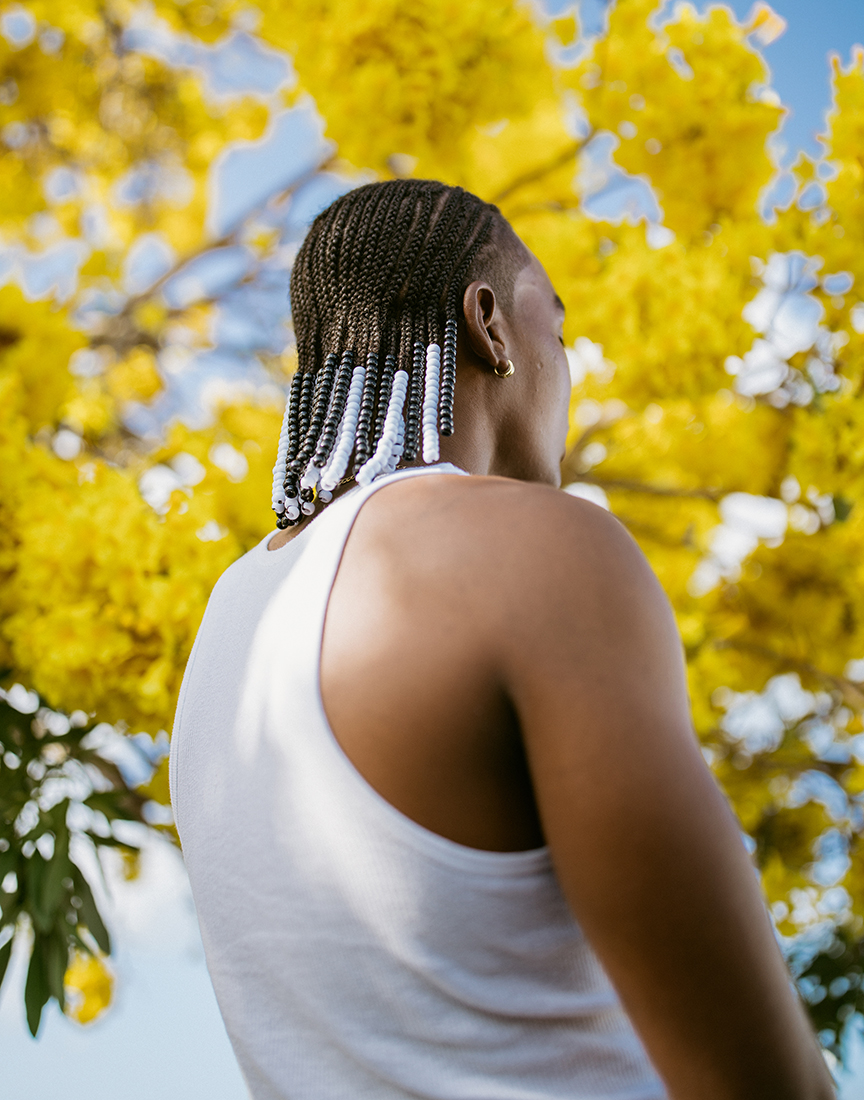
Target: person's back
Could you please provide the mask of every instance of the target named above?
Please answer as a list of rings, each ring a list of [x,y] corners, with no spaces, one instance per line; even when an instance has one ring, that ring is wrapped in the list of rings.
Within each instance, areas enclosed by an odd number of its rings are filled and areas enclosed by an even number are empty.
[[[256,1100],[291,1100],[493,1097],[523,1100],[617,1097],[652,1100],[665,1094],[594,955],[566,905],[545,848],[500,851],[452,841],[399,812],[369,785],[335,742],[319,698],[319,655],[325,611],[344,542],[360,502],[354,494],[338,504],[302,538],[270,553],[263,544],[230,569],[215,589],[190,665],[175,727],[175,810],[195,894],[211,976],[247,1082]],[[431,716],[423,693],[405,707],[393,747],[413,788],[445,818],[447,805],[463,802],[497,848],[495,821],[509,829],[508,802],[518,825],[524,768],[509,763],[513,743],[495,749],[497,714],[478,724],[489,744],[455,744],[466,722],[459,689]],[[425,482],[407,514],[429,505],[429,493],[461,498],[455,482],[480,482],[446,473],[418,478],[415,470],[385,490],[401,512],[415,480]],[[417,554],[398,580],[381,559],[390,580],[422,584],[429,563]],[[361,579],[359,590],[386,616],[390,597]],[[426,725],[438,725],[450,744],[424,745]],[[456,687],[452,674],[430,667],[429,680]],[[372,498],[371,526],[362,511],[358,534],[377,528]],[[342,693],[325,673],[325,699]],[[370,561],[350,549],[345,561]],[[378,638],[373,614],[364,624]]]
[[[362,189],[320,217],[298,259],[300,282],[292,288],[301,365],[286,415],[273,498],[283,529],[305,521],[295,540],[286,529],[231,568],[215,589],[184,681],[172,753],[174,803],[217,995],[254,1099],[347,1097],[539,1100],[666,1095],[605,975],[605,970],[675,1100],[823,1099],[832,1094],[827,1073],[781,962],[738,832],[691,736],[681,652],[670,609],[639,551],[612,516],[556,490],[569,387],[560,339],[561,306],[537,261],[498,233],[497,274],[506,255],[515,271],[499,297],[471,266],[483,258],[480,230],[454,243],[453,225],[490,222],[458,192],[408,181]],[[394,330],[413,358],[401,377],[367,357],[362,371],[338,345],[346,338],[374,351],[375,326],[359,338],[344,317],[333,340],[309,336],[303,325],[329,315],[303,274],[326,272],[322,257],[335,256],[330,303],[336,316],[352,247],[365,260],[396,222],[408,236],[394,251],[396,306],[414,312]],[[411,339],[406,324],[435,329],[420,293],[426,283],[445,310],[443,365]],[[458,431],[449,439],[456,359],[453,283],[460,298]],[[360,486],[308,523],[317,506],[338,495],[350,452]],[[437,216],[457,257],[448,275],[431,246]],[[421,433],[428,467],[385,476],[417,455]],[[380,295],[387,282],[360,265],[359,285]],[[418,225],[425,234],[410,263],[403,258]],[[439,453],[473,476],[435,467]]]

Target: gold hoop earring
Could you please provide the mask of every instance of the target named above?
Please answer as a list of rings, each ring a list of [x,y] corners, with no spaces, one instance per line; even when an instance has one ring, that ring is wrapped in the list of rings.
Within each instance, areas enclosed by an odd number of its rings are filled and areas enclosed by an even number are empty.
[[[502,378],[506,378],[513,375],[515,369],[512,361],[508,359],[507,362],[507,366],[505,370],[500,370],[497,364],[493,369],[497,377]]]

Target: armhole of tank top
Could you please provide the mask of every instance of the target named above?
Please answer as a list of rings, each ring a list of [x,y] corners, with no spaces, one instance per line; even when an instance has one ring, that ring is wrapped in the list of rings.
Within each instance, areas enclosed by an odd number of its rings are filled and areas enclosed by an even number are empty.
[[[208,613],[209,605],[208,601],[191,650],[178,695],[169,748],[169,795],[176,832],[180,836],[179,758],[183,748],[183,741],[180,735],[189,679],[197,657],[198,643]]]
[[[321,685],[321,657],[330,598],[348,541],[359,513],[373,495],[390,484],[408,477],[442,473],[469,476],[467,472],[447,463],[446,468],[418,467],[375,481],[362,496],[357,498],[343,528],[339,533],[340,542],[335,565],[327,578],[315,647],[313,686],[315,701],[331,757],[378,814],[399,837],[427,855],[467,872],[508,877],[547,871],[551,865],[548,846],[512,852],[473,848],[450,839],[420,824],[395,806],[370,783],[347,754],[332,729],[324,706]]]
[[[185,707],[188,685],[195,663],[201,637],[211,608],[211,602],[216,588],[225,573],[218,578],[211,591],[188,659],[177,700],[169,748],[169,794],[175,827],[179,836],[180,830],[180,805],[179,780],[180,756],[183,750],[183,739],[180,735]],[[299,558],[305,549],[310,529],[301,532],[299,536],[274,552],[268,550],[267,544],[275,532],[270,531],[244,555],[232,562],[228,569],[250,554],[270,559],[277,568],[283,566],[287,556],[278,552],[293,548],[293,554],[287,555],[290,558]]]

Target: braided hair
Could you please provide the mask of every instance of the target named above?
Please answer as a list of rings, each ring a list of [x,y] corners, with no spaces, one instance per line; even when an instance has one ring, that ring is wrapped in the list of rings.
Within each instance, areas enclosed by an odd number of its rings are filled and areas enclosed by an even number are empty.
[[[299,364],[288,395],[274,470],[272,504],[280,528],[292,526],[330,500],[353,458],[352,475],[361,486],[395,469],[400,460],[438,462],[439,434],[452,435],[457,333],[464,291],[481,267],[487,276],[494,272],[497,290],[506,306],[513,290],[515,250],[521,247],[498,209],[461,188],[426,180],[400,179],[359,187],[338,199],[315,219],[298,253],[291,275],[291,304]]]

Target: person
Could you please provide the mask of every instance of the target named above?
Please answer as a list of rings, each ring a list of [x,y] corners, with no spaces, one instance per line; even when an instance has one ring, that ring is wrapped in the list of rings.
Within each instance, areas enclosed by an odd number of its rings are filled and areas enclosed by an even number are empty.
[[[824,1100],[834,1094],[831,1079],[785,968],[738,828],[704,761],[691,726],[681,646],[669,605],[646,561],[622,525],[606,511],[559,490],[571,383],[562,339],[563,307],[541,265],[495,208],[462,190],[430,181],[398,180],[359,187],[331,204],[313,223],[292,270],[292,314],[299,358],[278,447],[272,500],[280,529],[228,569],[214,589],[183,680],[171,752],[172,797],[212,980],[231,1041],[254,1100],[612,1100]]]

